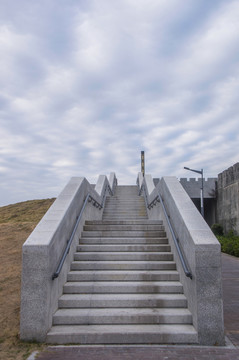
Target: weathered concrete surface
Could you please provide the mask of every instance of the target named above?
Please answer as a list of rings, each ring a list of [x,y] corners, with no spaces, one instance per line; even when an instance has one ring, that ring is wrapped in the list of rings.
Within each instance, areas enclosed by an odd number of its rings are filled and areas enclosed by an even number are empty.
[[[188,302],[189,308],[193,315],[193,323],[198,331],[199,343],[203,345],[224,345],[224,339],[223,307],[222,294],[221,269],[221,248],[219,243],[183,188],[179,182],[175,177],[164,177],[158,185],[164,199],[167,210],[173,223],[173,226],[178,236],[179,242],[193,276],[192,280],[184,275],[179,259],[177,259],[178,269],[181,273],[181,279]],[[176,251],[174,251],[176,259],[178,257]],[[172,249],[174,243],[171,239]]]
[[[91,219],[101,219],[103,211],[89,203],[87,204],[76,232],[74,238],[71,248],[58,278],[53,281],[52,276],[56,269],[67,242],[70,237],[78,216],[88,192],[101,204],[105,190],[109,185],[107,178],[101,176],[95,191],[85,178],[79,177],[72,178],[34,230],[23,245],[22,254],[22,279],[20,333],[21,339],[26,340],[30,340],[45,341],[47,332],[52,324],[52,315],[56,311],[58,299],[62,292],[63,285],[66,281],[66,277],[69,270],[81,231],[86,220]]]
[[[67,359],[76,360],[99,360],[103,359],[108,360],[124,360],[133,360],[137,357],[138,360],[158,360],[167,358],[171,360],[176,359],[193,360],[239,360],[239,313],[238,304],[239,282],[239,259],[229,255],[222,254],[222,268],[223,290],[224,309],[225,319],[225,328],[226,334],[229,338],[232,344],[228,343],[227,347],[212,347],[190,346],[144,346],[140,345],[136,346],[85,346],[49,347],[38,355],[37,359],[42,360],[63,360]],[[36,359],[34,352],[28,360]]]
[[[139,346],[96,346],[92,347],[88,346],[68,347],[49,347],[36,358],[39,360],[63,360],[67,359],[76,360],[134,360],[159,360],[163,359],[174,360],[180,359],[187,360],[239,360],[239,349],[232,348],[208,347],[203,348],[201,347],[169,346],[163,347],[157,346]]]
[[[238,234],[239,234],[239,163],[236,164],[224,171],[218,175],[218,184],[217,207],[217,222],[223,226],[225,232],[232,230]]]
[[[223,310],[221,274],[221,255],[219,243],[183,188],[179,181],[174,177],[163,177],[154,190],[146,193],[149,203],[155,199],[158,191],[160,191],[177,237],[178,237],[180,245],[193,276],[192,280],[185,276],[178,254],[161,207],[157,201],[155,201],[155,206],[148,210],[149,219],[162,219],[165,225],[167,234],[177,266],[184,288],[184,292],[188,300],[189,308],[193,315],[193,323],[198,332],[199,339],[199,343],[205,345],[222,345],[224,341]],[[142,183],[147,188],[147,180],[145,179]]]

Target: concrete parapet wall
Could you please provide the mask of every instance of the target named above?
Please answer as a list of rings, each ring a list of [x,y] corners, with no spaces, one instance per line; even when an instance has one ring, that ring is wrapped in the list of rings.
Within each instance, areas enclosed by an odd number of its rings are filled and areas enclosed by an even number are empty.
[[[193,323],[198,332],[199,344],[204,345],[224,345],[224,328],[221,273],[221,248],[218,241],[204,220],[195,207],[190,198],[179,182],[175,177],[163,177],[158,185],[163,198],[169,215],[179,240],[180,246],[185,256],[185,258],[192,273],[193,279],[187,278],[185,275],[177,254],[175,247],[169,232],[167,232],[173,249],[183,285],[189,308],[193,316]]]
[[[197,178],[190,178],[189,180],[186,178],[180,178],[180,182],[183,187],[187,193],[190,197],[191,198],[200,198],[200,191],[202,183],[201,178],[195,179]],[[215,198],[216,194],[216,186],[217,178],[208,178],[207,180],[203,179],[204,198]]]
[[[48,331],[52,324],[52,317],[58,306],[58,299],[62,292],[73,257],[85,220],[89,220],[93,219],[98,220],[102,218],[103,209],[101,210],[90,203],[87,203],[76,232],[68,255],[67,256],[61,272],[58,278],[52,281],[52,275],[55,272],[81,210],[85,199],[88,193],[98,202],[102,203],[105,191],[109,193],[109,183],[106,176],[101,175],[94,189],[84,177],[75,177],[71,179],[34,230],[23,245],[22,252],[22,278],[21,301],[20,339],[29,341],[33,340],[44,342]]]
[[[232,230],[239,235],[239,163],[236,164],[224,171],[218,175],[218,181],[217,204],[217,220],[223,227],[225,232]]]
[[[158,219],[163,220],[167,234],[180,276],[188,302],[189,309],[192,313],[193,319],[193,324],[198,332],[198,342],[202,345],[224,345],[224,329],[221,274],[221,249],[219,243],[202,217],[194,205],[192,201],[176,177],[163,177],[150,193],[147,189],[147,182],[151,182],[147,178],[141,183],[145,185],[148,203],[152,202],[159,191],[163,198],[165,206],[186,261],[192,274],[192,279],[186,277],[175,245],[160,203],[155,201],[155,206],[148,210],[149,219]]]
[[[218,175],[218,188],[223,188],[232,184],[239,181],[239,163],[237,163],[232,166]]]

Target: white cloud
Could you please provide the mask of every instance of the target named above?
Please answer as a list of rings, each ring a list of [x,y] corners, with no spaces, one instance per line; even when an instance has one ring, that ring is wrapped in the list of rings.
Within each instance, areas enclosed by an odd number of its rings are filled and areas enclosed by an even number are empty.
[[[73,0],[66,2],[54,0],[50,2],[44,1],[40,4],[23,0],[20,5],[12,0],[0,4],[0,50],[2,55],[0,61],[0,166],[2,195],[0,205],[30,198],[56,196],[71,176],[86,176],[93,184],[99,174],[115,171],[119,178],[119,183],[134,183],[140,167],[140,151],[145,149],[146,161],[146,171],[157,177],[164,175],[188,176],[182,166],[205,168],[205,173],[214,176],[238,160],[236,151],[239,138],[238,125],[239,106],[238,101],[239,80],[238,73],[238,24],[239,6],[237,1],[219,0],[216,5],[207,1],[191,0],[184,2],[177,0],[126,0],[114,2],[108,0],[84,2]]]

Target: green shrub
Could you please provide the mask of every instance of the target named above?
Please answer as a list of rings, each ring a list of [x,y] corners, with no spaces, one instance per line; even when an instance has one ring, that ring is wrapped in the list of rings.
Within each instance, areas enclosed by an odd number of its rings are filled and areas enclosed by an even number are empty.
[[[211,230],[213,231],[214,235],[222,236],[223,234],[223,228],[221,224],[216,223],[212,225]]]
[[[218,235],[217,237],[221,245],[221,251],[228,254],[238,257],[239,257],[239,236],[235,235],[233,231],[230,231],[229,233],[223,236],[222,235],[220,236]]]

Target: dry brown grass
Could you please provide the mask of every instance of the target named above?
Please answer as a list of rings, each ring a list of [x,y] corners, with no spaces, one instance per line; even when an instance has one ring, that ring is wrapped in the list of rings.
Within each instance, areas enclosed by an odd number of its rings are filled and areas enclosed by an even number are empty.
[[[21,275],[21,254],[22,246],[24,242],[53,202],[55,199],[48,199],[44,200],[37,200],[29,201],[7,206],[0,207],[0,360],[19,360],[26,359],[32,351],[40,349],[43,345],[29,343],[20,341],[19,336],[20,310],[20,297]]]

